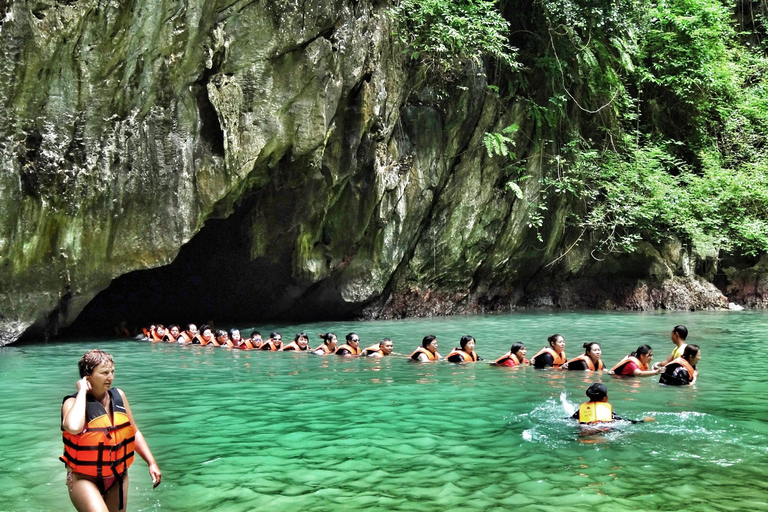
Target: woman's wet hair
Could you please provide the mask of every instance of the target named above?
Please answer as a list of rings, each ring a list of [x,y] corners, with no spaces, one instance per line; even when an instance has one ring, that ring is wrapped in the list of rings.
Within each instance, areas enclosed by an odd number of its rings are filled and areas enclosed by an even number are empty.
[[[462,350],[465,348],[466,344],[470,341],[476,341],[473,337],[469,335],[464,335],[460,340],[460,346]]]
[[[547,338],[548,342],[551,346],[553,346],[557,343],[558,339],[562,338],[564,339],[562,335],[558,334],[553,334]]]
[[[81,378],[91,375],[96,367],[100,364],[108,361],[114,367],[114,362],[112,357],[109,353],[96,349],[87,352],[82,356],[78,363],[79,374]]]
[[[678,335],[682,340],[686,340],[688,333],[688,329],[683,325],[678,325],[674,327],[672,331]]]
[[[219,338],[228,334],[227,331],[226,331],[222,329],[217,329],[215,332],[215,337],[218,338]]]
[[[514,355],[518,353],[521,349],[525,349],[525,345],[524,344],[520,342],[515,342],[517,343],[513,343],[510,349],[510,354]]]
[[[324,340],[324,343],[327,344],[331,342],[334,337],[337,337],[335,333],[331,332],[329,332],[325,333],[319,334],[319,337]]]
[[[299,339],[304,338],[308,340],[308,335],[304,332],[300,332],[295,335],[294,341],[298,341]]]
[[[354,338],[352,337],[357,337],[359,340],[359,335],[355,332],[350,332],[345,336],[346,341],[350,341]]]
[[[588,342],[583,344],[583,348],[585,349],[585,355],[589,353],[591,351],[591,347],[594,345],[598,345],[599,348],[600,346],[600,344],[596,342]]]
[[[642,345],[638,347],[635,351],[630,354],[633,357],[645,356],[646,355],[653,351],[652,347],[646,344],[647,345]]]
[[[201,335],[207,330],[211,330],[211,329],[210,325],[205,324],[199,327],[198,333]]]
[[[236,333],[242,336],[239,330],[234,328],[229,330],[229,335],[231,339],[235,333]]]
[[[436,338],[436,336],[432,335],[428,335],[423,338],[422,342],[422,346],[423,348],[427,348]]]
[[[683,359],[690,361],[696,357],[700,350],[699,346],[695,344],[688,344],[684,350],[682,356]]]

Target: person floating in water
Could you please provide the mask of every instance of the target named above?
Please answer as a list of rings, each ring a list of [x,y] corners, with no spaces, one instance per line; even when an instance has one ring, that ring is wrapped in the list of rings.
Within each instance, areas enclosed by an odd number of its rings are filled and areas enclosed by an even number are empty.
[[[304,332],[300,332],[295,335],[294,340],[283,347],[282,350],[287,352],[291,351],[302,352],[310,350],[309,346],[309,342],[308,335]]]
[[[337,355],[346,357],[353,356],[357,356],[361,354],[362,350],[359,346],[360,338],[358,334],[354,332],[351,332],[346,335],[346,343],[340,346],[335,350],[334,354]]]
[[[608,403],[608,391],[604,384],[598,382],[592,384],[586,391],[586,395],[590,400],[582,404],[579,408],[571,417],[578,420],[581,425],[592,425],[617,421],[626,421],[632,423],[640,423],[651,420],[651,418],[646,418],[642,420],[633,420],[619,417],[613,412],[611,404]]]
[[[530,364],[526,357],[525,358],[527,352],[524,343],[516,342],[511,346],[510,351],[497,359],[493,364],[497,366],[505,366],[510,367]]]
[[[475,339],[469,335],[465,335],[460,340],[460,347],[455,348],[446,356],[446,360],[453,363],[468,362],[476,362],[482,360],[474,350],[476,343]]]
[[[590,342],[582,344],[585,349],[585,353],[570,360],[562,366],[564,369],[578,371],[602,371],[605,369],[601,357],[601,346],[595,342]]]
[[[335,352],[337,345],[337,335],[332,332],[328,332],[323,334],[319,334],[319,338],[323,339],[323,344],[314,349],[312,353],[316,355],[325,355],[332,354]]]
[[[558,334],[554,334],[548,337],[548,342],[550,346],[542,348],[539,352],[531,358],[531,363],[535,368],[540,369],[548,367],[560,368],[567,360],[565,352],[565,341],[563,336]]]
[[[698,377],[698,373],[696,366],[701,358],[701,352],[699,346],[694,344],[687,344],[681,357],[673,360],[664,367],[664,373],[661,374],[659,383],[669,385],[687,385],[695,383]]]
[[[629,355],[623,358],[608,372],[613,375],[636,377],[644,377],[656,375],[660,372],[660,368],[652,369],[648,369],[653,357],[653,349],[648,345],[642,345]]]
[[[363,350],[361,355],[367,357],[381,358],[390,355],[393,351],[393,341],[389,338],[383,338],[382,341],[367,348]]]
[[[414,361],[422,362],[437,361],[443,357],[437,352],[438,346],[438,341],[435,335],[426,335],[422,341],[422,346],[416,348],[409,358]]]
[[[277,351],[281,350],[283,344],[282,341],[282,337],[281,332],[273,331],[270,335],[269,339],[260,345],[259,349],[263,351]]]
[[[64,454],[60,458],[67,467],[67,485],[70,498],[77,511],[94,510],[122,511],[126,510],[128,487],[128,468],[134,460],[134,450],[147,462],[154,487],[160,485],[162,474],[143,436],[136,425],[127,398],[122,390],[112,387],[114,376],[114,363],[111,355],[100,350],[91,350],[83,355],[78,363],[80,378],[76,383],[77,393],[64,397],[61,409],[61,428],[64,445]]]

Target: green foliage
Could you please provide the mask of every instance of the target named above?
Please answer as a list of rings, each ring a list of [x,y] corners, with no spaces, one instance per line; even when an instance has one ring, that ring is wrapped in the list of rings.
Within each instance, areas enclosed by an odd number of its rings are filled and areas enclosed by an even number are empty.
[[[469,64],[479,65],[481,60],[485,56],[493,57],[508,67],[516,68],[515,55],[516,50],[508,44],[509,23],[504,19],[496,7],[496,2],[491,0],[402,0],[390,11],[397,23],[397,34],[406,45],[411,59],[421,61],[437,79],[451,80]]]

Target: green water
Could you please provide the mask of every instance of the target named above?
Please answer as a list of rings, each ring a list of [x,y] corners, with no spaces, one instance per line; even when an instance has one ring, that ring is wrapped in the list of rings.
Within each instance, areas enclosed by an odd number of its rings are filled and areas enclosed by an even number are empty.
[[[137,421],[163,471],[163,484],[153,491],[145,463],[139,458],[130,471],[130,511],[268,511],[412,510],[416,511],[563,510],[768,510],[768,391],[762,363],[768,314],[762,312],[642,314],[586,313],[520,313],[508,315],[419,320],[258,327],[264,333],[279,327],[286,339],[299,330],[315,333],[331,329],[341,337],[352,329],[359,333],[364,347],[387,335],[395,341],[395,352],[408,355],[426,333],[437,334],[444,356],[464,333],[477,337],[477,353],[489,361],[505,352],[513,341],[525,341],[531,355],[543,345],[547,335],[558,332],[565,336],[569,358],[578,354],[584,341],[601,341],[604,361],[609,366],[640,344],[649,343],[660,361],[672,351],[668,333],[679,322],[690,327],[689,341],[702,345],[699,383],[685,388],[662,387],[655,378],[623,380],[581,372],[538,371],[531,368],[495,368],[483,363],[462,365],[409,363],[402,355],[379,360],[313,356],[305,354],[246,352],[215,348],[111,340],[30,344],[0,349],[0,511],[71,510],[65,488],[59,425],[61,396],[75,391],[78,359],[87,348],[103,348],[116,359],[116,385],[126,392]],[[584,389],[596,378],[607,384],[616,414],[632,418],[655,416],[656,422],[626,426],[598,438],[581,438],[565,411],[584,400]],[[253,326],[240,325],[246,334]]]

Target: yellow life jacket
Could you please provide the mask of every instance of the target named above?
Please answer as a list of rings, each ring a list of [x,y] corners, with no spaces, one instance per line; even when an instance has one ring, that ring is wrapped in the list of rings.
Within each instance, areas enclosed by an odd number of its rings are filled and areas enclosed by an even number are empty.
[[[602,422],[609,422],[613,421],[612,406],[606,402],[587,402],[582,404],[579,409],[579,422],[588,424]]]

